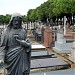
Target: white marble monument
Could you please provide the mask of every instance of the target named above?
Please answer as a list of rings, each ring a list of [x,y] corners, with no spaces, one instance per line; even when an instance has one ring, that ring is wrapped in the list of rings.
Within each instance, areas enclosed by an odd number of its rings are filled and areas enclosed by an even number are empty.
[[[59,53],[70,53],[73,46],[73,42],[69,42],[69,40],[67,43],[67,39],[63,36],[66,35],[66,23],[67,19],[65,15],[64,17],[64,32],[60,32],[63,30],[60,28],[58,33],[57,34],[57,41],[55,41],[55,47],[53,47],[53,51],[54,50]]]
[[[62,33],[57,33],[57,41],[55,41],[55,47],[53,47],[53,51],[54,50],[59,53],[70,53],[72,48],[73,44],[72,42],[66,42],[66,38],[64,38],[64,34]]]

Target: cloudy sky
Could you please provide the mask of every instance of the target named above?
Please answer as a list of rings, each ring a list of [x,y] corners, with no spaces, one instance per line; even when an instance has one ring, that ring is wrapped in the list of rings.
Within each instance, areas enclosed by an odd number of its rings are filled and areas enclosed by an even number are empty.
[[[11,14],[12,14],[16,12],[17,12],[23,15],[26,15],[28,10],[31,9],[33,9],[39,6],[43,3],[47,1],[48,0],[0,0],[0,15]]]

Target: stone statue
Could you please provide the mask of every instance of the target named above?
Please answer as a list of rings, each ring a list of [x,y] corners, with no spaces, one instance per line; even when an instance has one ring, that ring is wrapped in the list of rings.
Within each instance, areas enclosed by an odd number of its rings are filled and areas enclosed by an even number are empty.
[[[6,75],[29,75],[30,71],[30,65],[31,51],[31,45],[27,37],[26,31],[22,28],[22,16],[18,13],[14,13],[11,17],[10,23],[9,24],[4,32],[1,37],[1,43],[0,47],[4,47],[4,56],[5,54],[4,59],[4,64],[6,65],[5,69],[6,67],[7,73]]]

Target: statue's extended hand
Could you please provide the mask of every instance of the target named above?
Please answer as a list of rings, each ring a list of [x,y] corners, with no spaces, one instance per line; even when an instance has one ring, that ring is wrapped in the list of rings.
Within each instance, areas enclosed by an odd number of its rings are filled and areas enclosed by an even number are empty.
[[[29,46],[30,44],[24,40],[15,39],[20,43],[21,46]]]

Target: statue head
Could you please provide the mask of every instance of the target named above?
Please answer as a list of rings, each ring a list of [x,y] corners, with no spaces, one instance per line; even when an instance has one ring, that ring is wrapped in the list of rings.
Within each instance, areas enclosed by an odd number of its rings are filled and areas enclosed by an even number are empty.
[[[10,22],[8,26],[10,29],[13,28],[15,29],[22,28],[21,24],[22,26],[22,17],[19,13],[15,13],[13,14],[12,14]]]

